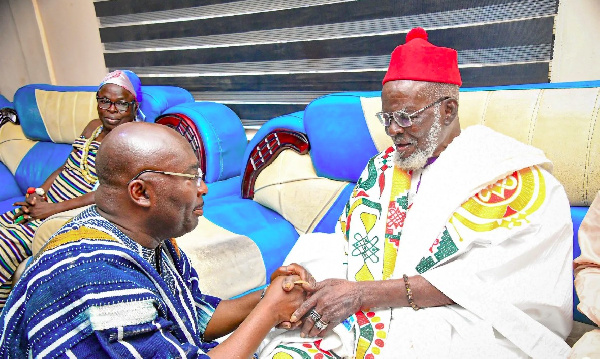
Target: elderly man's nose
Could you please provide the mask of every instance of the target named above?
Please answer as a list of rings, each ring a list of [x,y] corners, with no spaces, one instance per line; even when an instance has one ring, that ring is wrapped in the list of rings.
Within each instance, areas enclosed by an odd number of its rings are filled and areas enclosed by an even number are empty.
[[[390,124],[391,125],[387,127],[387,131],[388,135],[393,137],[393,136],[404,133],[405,129],[397,124],[396,121],[392,120]]]

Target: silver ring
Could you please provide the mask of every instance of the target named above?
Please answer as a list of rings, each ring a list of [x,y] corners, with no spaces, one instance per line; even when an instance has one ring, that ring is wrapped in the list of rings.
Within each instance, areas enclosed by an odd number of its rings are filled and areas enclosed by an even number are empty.
[[[314,326],[321,331],[327,328],[328,324],[326,323],[325,323],[319,319],[317,322],[315,322]]]
[[[321,315],[320,314],[315,311],[317,310],[311,309],[310,313],[309,311],[309,316],[313,321],[313,322],[317,323],[321,319]]]

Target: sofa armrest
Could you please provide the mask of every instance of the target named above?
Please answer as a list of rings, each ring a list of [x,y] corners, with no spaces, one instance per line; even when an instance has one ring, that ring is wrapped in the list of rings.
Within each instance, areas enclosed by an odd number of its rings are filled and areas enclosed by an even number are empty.
[[[200,217],[198,226],[192,231],[176,239],[178,246],[186,253],[198,275],[200,287],[203,293],[223,298],[230,298],[265,284],[266,280],[266,272],[263,258],[259,249],[253,240],[246,236],[237,234],[215,224],[204,217]]]
[[[303,133],[282,128],[277,128],[265,136],[251,151],[242,178],[242,198],[252,199],[254,197],[255,183],[260,173],[275,160],[280,153],[286,149],[290,149],[301,155],[308,153],[310,147],[307,136]]]
[[[208,184],[238,176],[241,171],[242,157],[247,144],[245,132],[239,117],[225,105],[211,102],[193,102],[178,105],[169,109],[162,115],[157,118],[156,122],[173,128],[185,137],[195,150],[204,173],[204,180]]]

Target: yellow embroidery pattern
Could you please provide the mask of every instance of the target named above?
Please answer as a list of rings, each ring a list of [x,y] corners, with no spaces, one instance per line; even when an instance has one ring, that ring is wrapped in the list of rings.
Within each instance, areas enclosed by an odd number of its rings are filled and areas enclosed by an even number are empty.
[[[394,271],[396,262],[399,241],[394,239],[386,237],[384,247],[384,257],[382,280],[386,280],[390,278]],[[398,167],[394,167],[392,182],[392,186],[390,198],[390,201],[395,201],[402,195],[407,194],[411,184],[411,175]]]
[[[40,251],[37,256],[41,255],[42,252],[46,251],[51,250],[57,247],[71,242],[75,242],[85,238],[90,239],[108,240],[117,242],[117,240],[111,236],[99,230],[85,227],[80,227],[80,228],[63,233],[56,236],[51,239]]]
[[[366,231],[367,237],[374,226],[377,219],[375,215],[368,213],[360,213],[360,217],[364,227]],[[356,273],[355,278],[358,281],[370,281],[375,280],[367,265],[365,262],[359,271]],[[374,248],[370,248],[369,245],[374,245],[376,244],[371,244],[368,238],[364,238],[359,244],[359,245],[364,252],[362,256],[368,256],[368,253]]]
[[[539,209],[546,197],[546,191],[545,180],[542,173],[538,167],[530,167],[515,172],[505,178],[482,190],[463,204],[453,215],[451,222],[458,221],[471,230],[478,232],[486,232],[501,227],[510,229],[527,222],[527,217]]]
[[[411,175],[398,167],[394,167],[391,193],[390,197],[392,200],[398,197],[400,193],[408,191],[410,189],[411,181]]]

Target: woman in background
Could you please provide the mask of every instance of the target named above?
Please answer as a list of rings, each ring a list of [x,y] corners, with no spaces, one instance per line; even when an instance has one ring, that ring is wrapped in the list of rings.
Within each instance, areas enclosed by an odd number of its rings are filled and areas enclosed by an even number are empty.
[[[95,166],[95,159],[101,141],[109,132],[120,124],[144,119],[139,107],[142,100],[141,83],[137,75],[130,71],[117,70],[108,74],[101,83],[97,92],[97,103],[98,119],[91,120],[84,129],[80,137],[74,141],[72,151],[64,164],[52,173],[40,187],[28,189],[25,200],[14,204],[17,208],[0,215],[0,311],[4,306],[12,287],[12,277],[19,264],[32,255],[31,246],[36,230],[43,220],[54,214],[95,203],[93,191],[97,181]]]

